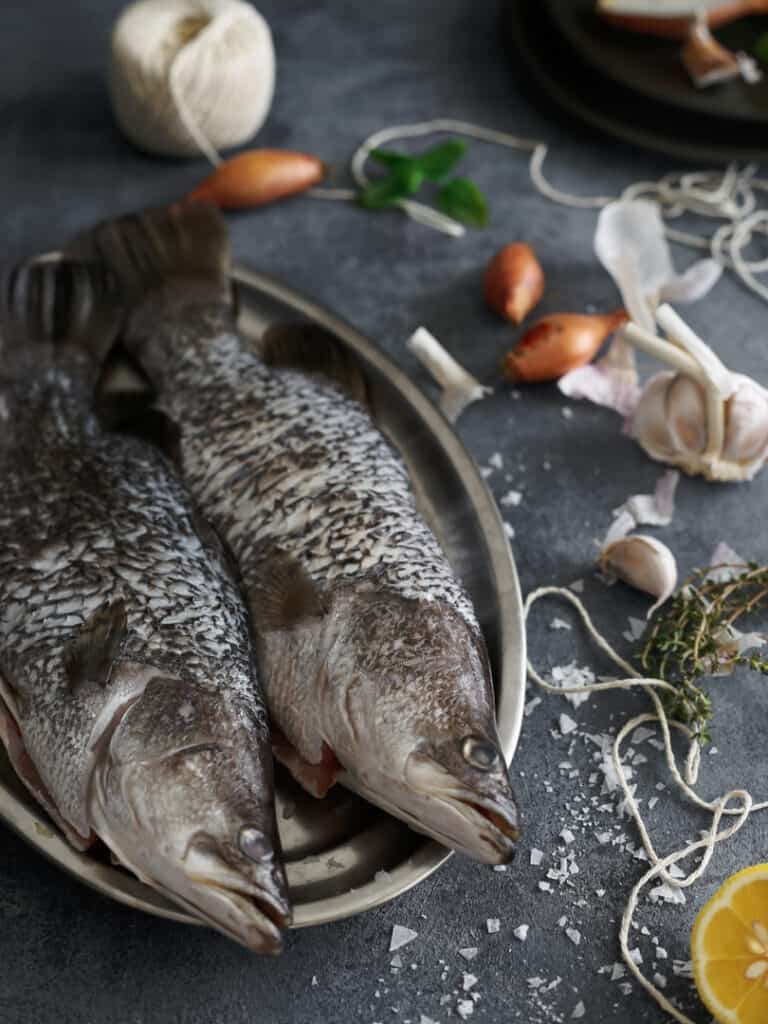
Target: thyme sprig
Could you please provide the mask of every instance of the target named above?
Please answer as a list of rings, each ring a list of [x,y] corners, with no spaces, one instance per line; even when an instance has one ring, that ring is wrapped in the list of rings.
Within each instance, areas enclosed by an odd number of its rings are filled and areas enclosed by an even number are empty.
[[[749,563],[737,566],[725,565],[695,570],[678,592],[658,611],[645,635],[639,655],[640,664],[647,675],[665,680],[676,687],[676,693],[665,695],[665,706],[670,717],[687,723],[702,744],[710,740],[708,727],[712,716],[712,700],[699,683],[702,678],[713,674],[724,675],[741,665],[768,676],[768,658],[738,649],[736,623],[745,616],[768,608],[768,566]]]

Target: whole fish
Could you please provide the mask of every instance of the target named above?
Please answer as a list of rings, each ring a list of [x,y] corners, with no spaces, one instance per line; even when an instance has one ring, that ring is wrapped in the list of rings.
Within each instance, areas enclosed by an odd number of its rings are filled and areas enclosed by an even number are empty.
[[[76,847],[86,849],[98,836],[120,864],[225,934],[259,952],[278,952],[290,915],[276,829],[267,715],[254,673],[246,611],[217,539],[194,511],[188,495],[160,451],[138,439],[104,433],[90,410],[100,359],[113,340],[120,308],[113,280],[100,268],[67,262],[18,268],[3,295],[3,348],[0,369],[0,734],[15,770]]]
[[[98,227],[73,243],[73,251],[103,262],[117,274],[131,305],[122,338],[150,378],[163,408],[177,427],[176,456],[184,479],[205,516],[227,542],[239,567],[256,634],[258,662],[275,728],[274,753],[309,791],[321,796],[344,770],[352,787],[383,808],[445,844],[492,864],[510,859],[517,836],[517,813],[497,732],[490,670],[483,638],[468,597],[416,505],[404,463],[377,428],[365,406],[365,384],[349,357],[318,327],[271,329],[258,356],[236,331],[228,272],[229,248],[224,226],[214,207],[195,203],[125,218]]]

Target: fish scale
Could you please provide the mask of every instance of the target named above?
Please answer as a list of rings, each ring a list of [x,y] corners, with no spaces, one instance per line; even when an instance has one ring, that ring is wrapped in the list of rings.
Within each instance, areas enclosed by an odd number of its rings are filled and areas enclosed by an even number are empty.
[[[185,330],[161,345],[167,361],[162,364],[163,408],[183,429],[185,479],[229,544],[243,572],[260,557],[262,545],[273,543],[296,553],[310,576],[320,581],[377,572],[377,581],[407,598],[447,601],[473,628],[478,628],[472,605],[428,526],[418,512],[405,465],[380,432],[372,428],[367,413],[335,388],[293,372],[269,373],[253,354],[239,353],[238,374],[234,381],[228,361],[233,357],[230,337],[204,347]],[[228,488],[236,478],[243,493],[243,502]],[[211,415],[211,408],[225,411]]]

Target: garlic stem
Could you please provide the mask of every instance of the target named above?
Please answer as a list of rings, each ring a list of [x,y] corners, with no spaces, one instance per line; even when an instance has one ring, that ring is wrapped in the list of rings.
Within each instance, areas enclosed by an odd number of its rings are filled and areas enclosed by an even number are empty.
[[[725,401],[737,390],[731,374],[712,350],[669,305],[663,304],[656,312],[657,321],[667,334],[670,339],[678,341],[698,364],[706,398],[707,444],[702,456],[704,461],[712,461],[718,459],[722,450],[725,436]]]
[[[630,322],[620,329],[620,337],[653,357],[704,384],[704,375],[700,367],[696,362],[687,352],[641,327],[634,322]]]
[[[718,392],[719,397],[726,399],[732,395],[736,389],[732,375],[709,346],[696,334],[671,306],[663,303],[656,311],[656,319],[672,342],[678,342],[698,364],[705,375]]]
[[[440,407],[448,420],[454,422],[469,404],[484,397],[492,392],[492,388],[482,385],[451,356],[434,336],[425,327],[419,327],[407,341],[406,346],[421,362],[441,387]]]

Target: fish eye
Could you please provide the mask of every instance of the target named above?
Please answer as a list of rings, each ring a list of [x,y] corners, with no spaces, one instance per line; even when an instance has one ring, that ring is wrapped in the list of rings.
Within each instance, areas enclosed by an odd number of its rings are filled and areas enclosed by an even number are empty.
[[[488,772],[492,770],[498,765],[500,758],[499,751],[493,743],[479,736],[468,736],[462,742],[462,753],[465,761],[477,770]]]
[[[256,862],[263,861],[272,858],[272,846],[268,839],[261,830],[253,826],[243,826],[238,833],[238,846],[241,852],[249,859]]]

